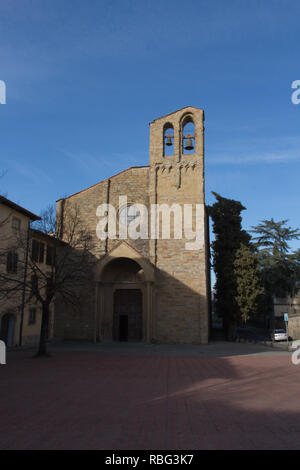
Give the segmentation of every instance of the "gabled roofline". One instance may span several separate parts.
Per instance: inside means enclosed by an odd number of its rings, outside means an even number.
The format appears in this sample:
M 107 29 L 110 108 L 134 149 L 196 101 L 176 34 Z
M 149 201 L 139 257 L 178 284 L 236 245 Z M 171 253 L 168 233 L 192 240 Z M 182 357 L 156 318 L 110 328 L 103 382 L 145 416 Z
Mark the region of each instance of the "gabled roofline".
M 118 240 L 120 241 L 99 259 L 102 260 L 106 257 L 107 257 L 115 250 L 121 245 L 124 244 L 137 253 L 140 257 L 151 265 L 156 269 L 156 268 L 155 264 L 151 262 L 149 258 L 145 257 L 142 253 L 130 244 L 124 239 L 125 240 L 121 239 L 123 240 Z
M 107 181 L 120 175 L 121 174 L 126 172 L 132 169 L 146 168 L 150 168 L 150 165 L 146 165 L 144 166 L 132 166 L 118 173 L 111 176 L 92 185 L 87 188 L 72 194 L 64 198 L 61 198 L 56 201 L 57 202 L 61 201 L 62 200 L 68 199 L 72 197 L 88 190 L 98 185 Z
M 124 240 L 120 240 L 119 243 L 108 252 L 101 257 L 96 264 L 94 273 L 95 275 L 95 279 L 99 282 L 105 282 L 103 279 L 103 274 L 106 267 L 111 261 L 122 258 L 126 258 L 131 259 L 137 262 L 144 271 L 145 280 L 151 282 L 155 282 L 155 276 L 156 268 L 154 264 L 147 258 L 130 244 Z M 121 249 L 124 247 L 125 251 Z
M 0 196 L 0 203 L 1 203 L 22 214 L 30 218 L 30 220 L 34 221 L 41 220 L 41 217 L 29 211 L 23 207 L 4 197 L 5 196 Z
M 188 108 L 192 108 L 196 110 L 205 111 L 201 108 L 198 108 L 194 106 L 186 106 L 179 109 L 165 115 L 154 119 L 154 120 L 149 123 L 149 125 L 153 123 L 158 120 L 163 119 L 171 115 Z
M 56 244 L 63 245 L 67 245 L 67 243 L 57 238 L 55 233 L 53 235 L 40 231 L 41 230 L 31 228 L 30 231 L 31 237 L 42 238 L 46 240 L 50 241 Z

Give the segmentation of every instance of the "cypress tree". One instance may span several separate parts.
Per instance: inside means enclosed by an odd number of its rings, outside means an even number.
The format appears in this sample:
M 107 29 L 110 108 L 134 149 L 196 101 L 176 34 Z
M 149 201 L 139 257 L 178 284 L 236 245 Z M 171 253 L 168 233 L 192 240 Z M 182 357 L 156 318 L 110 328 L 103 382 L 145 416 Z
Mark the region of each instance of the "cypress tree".
M 215 238 L 212 244 L 212 254 L 213 260 L 212 264 L 214 268 L 216 276 L 216 282 L 215 286 L 216 292 L 215 304 L 216 312 L 219 316 L 223 318 L 223 326 L 227 340 L 232 340 L 235 336 L 235 329 L 240 317 L 239 305 L 237 301 L 238 296 L 237 291 L 237 282 L 234 263 L 236 259 L 237 253 L 243 243 L 247 247 L 250 241 L 250 235 L 241 227 L 241 212 L 246 209 L 239 201 L 232 200 L 225 198 L 214 192 L 212 193 L 217 201 L 208 209 L 213 222 L 213 230 Z

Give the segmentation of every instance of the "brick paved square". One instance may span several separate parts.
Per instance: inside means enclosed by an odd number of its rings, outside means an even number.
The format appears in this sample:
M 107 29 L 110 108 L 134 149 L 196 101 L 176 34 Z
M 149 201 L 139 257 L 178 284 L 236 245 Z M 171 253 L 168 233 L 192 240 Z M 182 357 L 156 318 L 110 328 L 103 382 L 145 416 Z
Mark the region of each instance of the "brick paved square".
M 0 414 L 1 418 L 0 449 L 159 449 L 300 449 L 300 366 L 292 365 L 289 353 L 256 351 L 255 347 L 249 352 L 245 345 L 235 345 L 235 354 L 223 354 L 212 346 L 191 349 L 149 346 L 133 349 L 113 345 L 108 348 L 99 347 L 63 348 L 54 350 L 52 359 L 34 359 L 29 351 L 8 354 L 7 365 L 0 368 Z

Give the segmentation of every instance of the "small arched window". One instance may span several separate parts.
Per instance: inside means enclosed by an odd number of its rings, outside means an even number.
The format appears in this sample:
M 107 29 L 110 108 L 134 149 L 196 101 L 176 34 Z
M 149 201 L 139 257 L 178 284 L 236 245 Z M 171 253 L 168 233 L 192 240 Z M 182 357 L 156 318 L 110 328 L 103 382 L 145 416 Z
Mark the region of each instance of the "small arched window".
M 191 116 L 187 116 L 183 121 L 182 126 L 182 153 L 185 154 L 191 154 L 195 153 L 195 126 L 193 120 Z
M 163 137 L 164 155 L 165 156 L 170 156 L 174 155 L 174 129 L 171 123 L 167 123 L 164 127 Z

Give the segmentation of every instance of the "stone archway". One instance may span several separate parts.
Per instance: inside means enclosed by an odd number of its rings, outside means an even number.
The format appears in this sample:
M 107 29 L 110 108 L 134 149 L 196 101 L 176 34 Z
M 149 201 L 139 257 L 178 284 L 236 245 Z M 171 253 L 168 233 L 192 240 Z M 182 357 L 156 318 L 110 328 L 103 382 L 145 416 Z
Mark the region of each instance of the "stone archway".
M 123 242 L 99 261 L 95 272 L 96 288 L 95 327 L 95 335 L 94 339 L 97 341 L 105 340 L 151 341 L 153 336 L 152 329 L 152 312 L 153 296 L 154 274 L 155 268 L 149 261 L 125 242 Z

